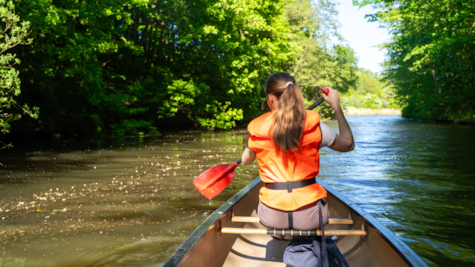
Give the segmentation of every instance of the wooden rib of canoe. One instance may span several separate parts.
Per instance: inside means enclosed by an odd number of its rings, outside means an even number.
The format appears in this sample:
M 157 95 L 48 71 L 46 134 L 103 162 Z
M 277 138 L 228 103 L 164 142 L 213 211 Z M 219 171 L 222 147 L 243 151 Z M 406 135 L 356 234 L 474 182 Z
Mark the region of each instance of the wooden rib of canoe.
M 263 184 L 258 177 L 225 203 L 203 222 L 180 246 L 164 265 L 165 267 L 178 266 L 208 267 L 219 266 L 286 266 L 283 262 L 283 253 L 289 241 L 273 239 L 270 234 L 289 234 L 289 230 L 282 230 L 268 229 L 259 224 L 256 212 L 258 203 L 258 193 Z M 330 222 L 325 227 L 325 235 L 330 236 L 337 235 L 337 245 L 350 267 L 374 267 L 427 266 L 421 258 L 416 254 L 401 240 L 397 236 L 368 213 L 317 178 L 317 182 L 321 184 L 328 192 L 326 200 L 330 208 Z M 320 230 L 304 231 L 303 235 L 320 235 Z M 303 233 L 294 230 L 292 235 L 298 235 Z

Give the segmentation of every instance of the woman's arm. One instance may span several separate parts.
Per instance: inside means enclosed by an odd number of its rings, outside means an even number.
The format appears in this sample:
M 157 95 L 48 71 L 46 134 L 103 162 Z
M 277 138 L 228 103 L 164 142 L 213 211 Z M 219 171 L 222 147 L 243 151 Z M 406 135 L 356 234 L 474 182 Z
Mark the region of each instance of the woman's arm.
M 341 152 L 345 152 L 353 150 L 355 146 L 353 135 L 344 115 L 340 103 L 340 99 L 339 95 L 337 91 L 330 88 L 329 87 L 329 91 L 328 95 L 323 94 L 323 97 L 326 102 L 330 104 L 335 111 L 337 118 L 339 126 L 339 130 L 340 134 L 335 136 L 336 138 L 333 144 L 329 146 L 332 149 Z
M 254 152 L 248 148 L 246 148 L 243 152 L 241 159 L 242 159 L 242 164 L 245 165 L 249 165 L 255 160 L 256 156 Z

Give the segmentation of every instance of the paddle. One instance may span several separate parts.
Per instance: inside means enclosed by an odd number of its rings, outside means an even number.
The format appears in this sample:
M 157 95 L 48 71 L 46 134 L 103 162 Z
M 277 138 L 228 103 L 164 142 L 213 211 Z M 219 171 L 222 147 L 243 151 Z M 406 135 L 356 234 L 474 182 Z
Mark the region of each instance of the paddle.
M 209 169 L 194 179 L 193 183 L 197 190 L 203 195 L 209 199 L 212 199 L 228 186 L 232 181 L 234 177 L 234 171 L 235 167 L 239 165 L 243 161 L 240 159 L 232 164 L 220 164 L 213 167 Z M 322 97 L 309 107 L 306 109 L 311 110 L 318 106 L 324 101 L 323 97 Z M 325 88 L 320 89 L 327 95 L 330 89 Z

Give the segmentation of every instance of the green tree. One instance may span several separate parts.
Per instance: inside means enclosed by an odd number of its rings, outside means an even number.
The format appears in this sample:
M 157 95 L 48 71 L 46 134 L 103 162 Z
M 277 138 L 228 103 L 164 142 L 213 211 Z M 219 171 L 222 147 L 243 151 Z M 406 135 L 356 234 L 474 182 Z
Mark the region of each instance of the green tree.
M 27 38 L 30 24 L 28 21 L 21 21 L 19 16 L 15 14 L 13 1 L 0 0 L 0 16 L 1 20 L 0 25 L 0 129 L 3 134 L 8 133 L 11 127 L 12 122 L 21 118 L 22 114 L 27 114 L 34 118 L 38 118 L 38 108 L 30 109 L 27 104 L 22 105 L 18 104 L 16 97 L 21 93 L 20 86 L 19 71 L 14 68 L 14 65 L 20 64 L 20 60 L 16 56 L 16 54 L 6 52 L 18 45 L 25 45 L 31 43 L 32 39 Z M 10 146 L 2 142 L 0 149 Z
M 321 94 L 320 87 L 331 87 L 343 93 L 348 91 L 357 82 L 357 59 L 353 51 L 349 46 L 337 45 L 330 45 L 329 42 L 331 36 L 342 39 L 337 32 L 339 25 L 336 19 L 337 12 L 335 8 L 335 4 L 329 1 L 323 0 L 315 1 L 300 0 L 296 1 L 292 1 L 286 6 L 290 30 L 289 35 L 293 41 L 292 56 L 291 60 L 285 62 L 283 69 L 295 76 L 303 93 L 309 104 L 317 99 Z M 330 118 L 334 117 L 333 111 L 330 106 L 325 104 L 317 108 L 324 118 Z
M 266 79 L 272 72 L 285 70 L 295 74 L 308 98 L 313 98 L 322 84 L 344 91 L 354 82 L 351 72 L 355 66 L 354 56 L 348 47 L 328 46 L 328 34 L 334 34 L 337 24 L 334 18 L 335 10 L 332 2 L 321 0 L 313 4 L 308 0 L 275 1 L 265 0 L 181 0 L 171 1 L 159 0 L 143 1 L 119 0 L 89 1 L 43 0 L 33 1 L 19 0 L 15 11 L 31 23 L 31 34 L 36 43 L 15 50 L 24 63 L 20 67 L 22 90 L 20 101 L 42 107 L 42 121 L 22 120 L 22 128 L 15 127 L 17 133 L 47 134 L 58 133 L 85 135 L 132 135 L 141 132 L 156 133 L 160 126 L 178 122 L 189 122 L 200 128 L 230 129 L 239 120 L 249 120 L 260 114 L 260 103 L 265 97 L 262 89 Z
M 357 72 L 358 78 L 357 84 L 347 92 L 343 94 L 342 101 L 344 107 L 346 108 L 350 107 L 378 109 L 385 108 L 393 108 L 397 109 L 400 108 L 394 92 L 394 86 L 388 82 L 379 74 L 366 69 L 359 68 Z
M 348 46 L 338 45 L 330 46 L 329 41 L 330 35 L 342 39 L 337 32 L 339 25 L 336 19 L 337 12 L 335 8 L 335 4 L 329 1 L 321 0 L 317 1 L 301 0 L 290 2 L 287 7 L 288 17 L 291 29 L 290 35 L 293 42 L 293 59 L 285 63 L 284 69 L 295 76 L 307 98 L 311 99 L 320 94 L 320 87 L 331 87 L 342 92 L 346 92 L 350 87 L 355 85 L 357 78 L 356 72 L 357 68 L 357 59 L 352 49 Z
M 180 1 L 58 1 L 41 0 L 37 1 L 22 1 L 17 10 L 32 22 L 32 34 L 35 38 L 35 44 L 21 51 L 24 59 L 32 63 L 24 69 L 23 86 L 28 100 L 43 107 L 44 121 L 35 128 L 44 133 L 58 131 L 124 135 L 145 131 L 152 132 L 156 130 L 154 124 L 157 119 L 178 116 L 190 120 L 198 127 L 228 129 L 245 115 L 248 120 L 259 113 L 258 107 L 262 97 L 260 86 L 270 71 L 289 58 L 291 43 L 286 35 L 288 26 L 281 1 Z
M 403 116 L 450 121 L 462 121 L 475 123 L 475 93 L 473 89 L 475 74 L 473 67 L 475 60 L 473 53 L 475 49 L 474 18 L 475 1 L 443 0 L 439 1 L 429 0 L 412 1 L 404 0 L 395 1 L 376 0 L 353 1 L 360 6 L 372 5 L 381 11 L 368 16 L 371 21 L 379 21 L 392 32 L 391 41 L 381 47 L 387 49 L 389 58 L 385 64 L 385 76 L 395 87 L 397 96 L 404 105 Z

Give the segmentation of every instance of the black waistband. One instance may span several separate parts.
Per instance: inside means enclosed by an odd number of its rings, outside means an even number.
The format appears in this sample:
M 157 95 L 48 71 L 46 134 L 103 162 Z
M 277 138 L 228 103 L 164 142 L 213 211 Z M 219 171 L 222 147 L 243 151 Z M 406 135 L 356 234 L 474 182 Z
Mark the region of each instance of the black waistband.
M 288 190 L 288 192 L 292 192 L 292 189 L 300 188 L 311 185 L 316 183 L 316 181 L 314 178 L 310 178 L 312 179 L 309 179 L 301 181 L 290 182 L 280 183 L 266 183 L 266 187 L 269 189 L 280 190 Z

